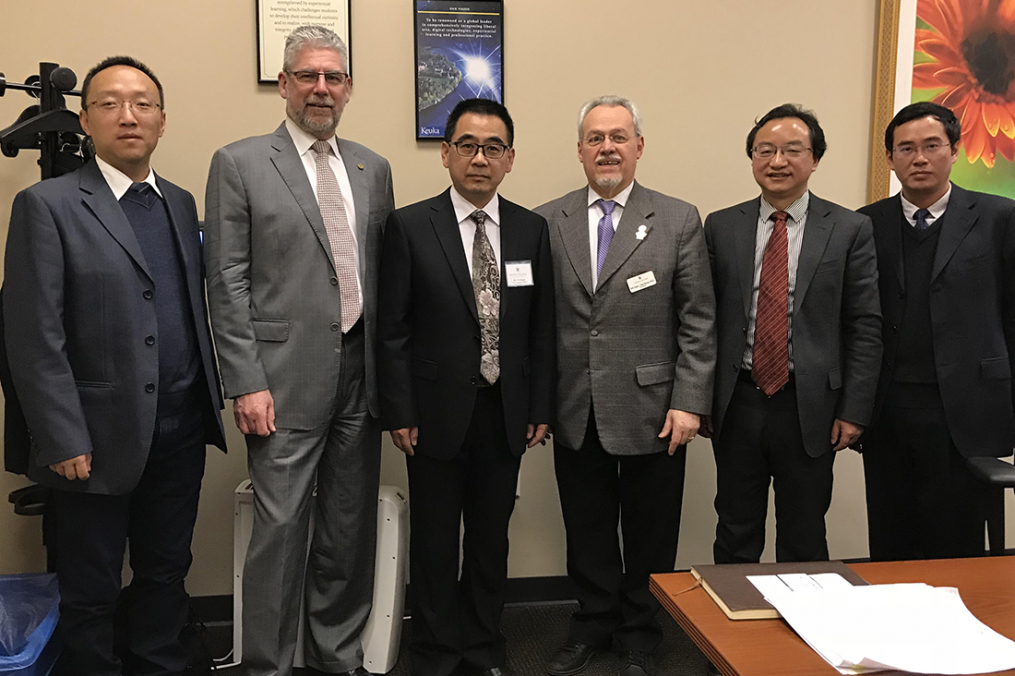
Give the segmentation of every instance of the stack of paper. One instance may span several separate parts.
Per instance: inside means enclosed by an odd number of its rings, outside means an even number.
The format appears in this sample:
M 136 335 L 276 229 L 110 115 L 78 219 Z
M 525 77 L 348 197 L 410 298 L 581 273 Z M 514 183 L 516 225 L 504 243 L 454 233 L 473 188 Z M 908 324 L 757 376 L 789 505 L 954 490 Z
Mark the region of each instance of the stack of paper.
M 984 625 L 968 611 L 955 588 L 936 588 L 923 584 L 905 584 L 853 586 L 837 575 L 784 575 L 780 576 L 750 576 L 750 580 L 791 626 L 810 646 L 843 674 L 892 669 L 929 674 L 980 674 L 1015 668 L 1015 643 Z

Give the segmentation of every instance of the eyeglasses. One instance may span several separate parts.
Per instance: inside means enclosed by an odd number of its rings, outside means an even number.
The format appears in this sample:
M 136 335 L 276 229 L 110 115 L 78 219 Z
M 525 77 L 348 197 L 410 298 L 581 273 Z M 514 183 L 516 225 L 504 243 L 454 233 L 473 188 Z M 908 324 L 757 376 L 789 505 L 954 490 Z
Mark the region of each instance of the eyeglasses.
M 766 160 L 774 158 L 777 153 L 781 152 L 785 158 L 796 159 L 802 157 L 805 152 L 813 150 L 811 148 L 800 145 L 791 144 L 779 146 L 768 144 L 762 144 L 752 149 L 752 158 Z
M 948 144 L 936 142 L 929 142 L 922 145 L 908 144 L 904 144 L 897 146 L 893 149 L 893 153 L 903 159 L 909 159 L 915 157 L 918 151 L 922 153 L 925 157 L 931 157 L 942 153 L 947 149 L 952 148 Z
M 328 86 L 340 86 L 345 84 L 349 78 L 349 74 L 339 71 L 328 71 L 324 72 L 306 71 L 286 71 L 295 78 L 298 83 L 304 85 L 311 85 L 316 84 L 321 76 L 325 77 L 325 81 Z
M 614 145 L 622 145 L 632 140 L 622 134 L 615 134 L 608 136 L 597 134 L 593 134 L 584 140 L 584 145 L 591 147 L 599 147 L 608 137 Z
M 479 144 L 469 141 L 460 141 L 451 143 L 455 148 L 458 154 L 464 157 L 475 157 L 481 149 L 486 159 L 500 159 L 510 147 L 501 143 L 495 143 Z
M 125 105 L 136 115 L 144 116 L 152 114 L 158 111 L 161 107 L 160 105 L 147 99 L 129 100 L 104 99 L 89 103 L 88 106 L 103 114 L 108 115 L 119 113 Z

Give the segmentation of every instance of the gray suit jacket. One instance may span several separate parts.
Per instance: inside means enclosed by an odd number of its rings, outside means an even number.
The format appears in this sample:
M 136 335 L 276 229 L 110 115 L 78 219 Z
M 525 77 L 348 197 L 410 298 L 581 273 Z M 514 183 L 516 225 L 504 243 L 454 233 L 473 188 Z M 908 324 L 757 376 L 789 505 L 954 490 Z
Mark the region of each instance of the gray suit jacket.
M 579 448 L 584 440 L 591 406 L 604 450 L 613 455 L 640 455 L 664 451 L 669 440 L 657 438 L 670 408 L 707 415 L 710 409 L 715 358 L 715 304 L 700 218 L 694 206 L 645 188 L 636 182 L 605 260 L 597 289 L 592 288 L 587 194 L 586 186 L 536 209 L 549 223 L 557 303 L 558 386 L 555 437 L 564 447 Z M 656 284 L 632 294 L 628 286 L 629 278 L 652 271 Z M 636 237 L 640 226 L 645 226 L 646 237 Z
M 284 123 L 273 134 L 241 140 L 217 150 L 212 159 L 206 195 L 205 252 L 209 305 L 226 398 L 231 398 L 268 388 L 273 396 L 277 428 L 312 429 L 328 423 L 335 410 L 342 346 L 340 294 L 329 242 L 312 186 Z M 379 415 L 374 360 L 378 268 L 383 224 L 394 205 L 389 162 L 360 144 L 338 138 L 338 146 L 352 185 L 361 271 L 366 342 L 366 375 L 370 414 Z
M 864 427 L 870 422 L 882 353 L 881 320 L 874 242 L 870 218 L 811 195 L 798 266 L 792 318 L 792 347 L 798 410 L 805 448 L 810 456 L 817 457 L 831 450 L 831 430 L 835 417 Z M 759 218 L 760 197 L 709 215 L 704 225 L 712 271 L 718 312 L 718 355 L 713 416 L 717 439 L 722 433 L 722 423 L 736 384 L 745 349 L 754 276 L 756 232 Z

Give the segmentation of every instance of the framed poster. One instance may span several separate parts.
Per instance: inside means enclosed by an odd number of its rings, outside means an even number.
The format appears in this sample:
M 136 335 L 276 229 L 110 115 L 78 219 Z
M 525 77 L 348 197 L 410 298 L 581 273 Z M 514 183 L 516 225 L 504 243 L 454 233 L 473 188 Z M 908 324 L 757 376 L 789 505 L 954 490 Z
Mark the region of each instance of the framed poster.
M 443 139 L 446 118 L 459 101 L 469 98 L 487 98 L 503 103 L 503 0 L 413 0 L 415 7 L 416 139 Z
M 350 0 L 257 0 L 258 66 L 258 81 L 262 83 L 277 82 L 278 74 L 282 68 L 285 39 L 295 28 L 305 25 L 321 25 L 333 31 L 342 38 L 350 52 L 350 63 L 346 65 L 351 75 L 350 14 Z
M 884 131 L 896 111 L 912 102 L 932 101 L 950 108 L 962 123 L 958 159 L 951 171 L 952 181 L 966 188 L 1015 198 L 1015 0 L 881 0 L 875 87 L 869 194 L 871 202 L 897 192 L 900 186 L 885 164 Z

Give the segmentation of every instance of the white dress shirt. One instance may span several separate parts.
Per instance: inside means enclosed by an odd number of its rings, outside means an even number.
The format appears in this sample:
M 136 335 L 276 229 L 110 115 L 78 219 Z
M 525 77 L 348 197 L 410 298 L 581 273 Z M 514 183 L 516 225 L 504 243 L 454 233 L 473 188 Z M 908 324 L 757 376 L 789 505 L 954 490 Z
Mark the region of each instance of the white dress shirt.
M 946 210 L 950 198 L 951 186 L 950 182 L 946 193 L 938 200 L 928 208 L 929 215 L 926 219 L 929 225 L 942 216 Z M 900 193 L 900 197 L 903 211 L 905 217 L 911 226 L 916 227 L 916 211 L 920 208 L 909 201 Z
M 473 276 L 472 257 L 476 229 L 476 225 L 470 215 L 479 209 L 459 194 L 453 185 L 450 190 L 450 195 L 458 223 L 470 275 Z M 484 226 L 496 259 L 498 270 L 501 270 L 499 196 L 496 192 L 489 202 L 481 209 L 486 215 Z
M 590 185 L 588 191 L 588 210 L 589 228 L 590 258 L 593 290 L 598 283 L 598 223 L 605 214 L 598 200 L 607 200 L 597 193 Z M 634 185 L 633 180 L 632 183 L 610 200 L 616 203 L 612 215 L 612 222 L 615 233 L 619 225 L 626 203 L 629 198 Z
M 106 182 L 113 193 L 115 198 L 119 201 L 135 181 L 122 172 L 105 161 L 100 157 L 96 155 L 95 160 Z M 157 185 L 154 172 L 149 168 L 148 176 L 142 182 L 150 184 L 158 195 L 162 198 L 162 194 Z

